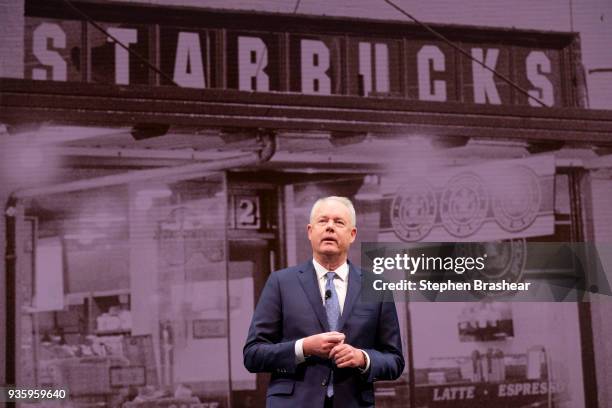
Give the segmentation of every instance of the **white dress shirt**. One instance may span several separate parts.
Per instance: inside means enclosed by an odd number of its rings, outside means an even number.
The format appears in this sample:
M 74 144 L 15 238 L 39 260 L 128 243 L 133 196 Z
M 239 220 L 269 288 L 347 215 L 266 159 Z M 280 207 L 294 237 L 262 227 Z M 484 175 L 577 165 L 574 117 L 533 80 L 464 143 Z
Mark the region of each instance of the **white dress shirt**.
M 333 281 L 339 302 L 340 312 L 342 314 L 347 293 L 349 268 L 348 263 L 346 261 L 335 270 L 336 276 Z M 325 289 L 327 281 L 327 276 L 328 270 L 314 259 L 312 260 L 317 277 L 317 280 L 323 305 L 325 304 Z M 296 341 L 295 346 L 296 361 L 298 364 L 304 362 L 305 358 L 303 350 L 303 343 L 304 339 L 303 338 Z M 365 356 L 366 364 L 365 369 L 358 369 L 363 373 L 369 369 L 370 363 L 369 355 L 365 351 L 361 350 Z

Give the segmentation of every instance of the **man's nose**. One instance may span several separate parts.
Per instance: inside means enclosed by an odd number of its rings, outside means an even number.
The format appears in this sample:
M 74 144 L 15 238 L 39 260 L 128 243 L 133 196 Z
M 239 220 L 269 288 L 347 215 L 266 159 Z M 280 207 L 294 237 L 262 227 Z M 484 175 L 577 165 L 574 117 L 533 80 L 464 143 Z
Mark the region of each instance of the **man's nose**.
M 333 230 L 334 225 L 335 227 L 335 222 L 332 220 L 328 220 L 326 226 L 326 230 Z

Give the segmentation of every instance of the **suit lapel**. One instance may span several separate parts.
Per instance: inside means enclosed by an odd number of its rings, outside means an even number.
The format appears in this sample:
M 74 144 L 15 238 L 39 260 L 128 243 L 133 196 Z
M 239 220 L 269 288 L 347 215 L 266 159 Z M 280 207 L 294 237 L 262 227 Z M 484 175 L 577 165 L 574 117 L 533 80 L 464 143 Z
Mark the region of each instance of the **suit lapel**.
M 329 331 L 329 326 L 327 321 L 327 317 L 325 309 L 323 305 L 320 290 L 316 278 L 316 273 L 312 261 L 309 261 L 300 267 L 298 275 L 299 280 L 314 311 L 324 331 Z
M 338 331 L 342 332 L 344 326 L 346 322 L 352 311 L 352 309 L 356 301 L 359 296 L 361 289 L 361 272 L 356 268 L 349 262 L 348 287 L 342 314 L 338 323 Z

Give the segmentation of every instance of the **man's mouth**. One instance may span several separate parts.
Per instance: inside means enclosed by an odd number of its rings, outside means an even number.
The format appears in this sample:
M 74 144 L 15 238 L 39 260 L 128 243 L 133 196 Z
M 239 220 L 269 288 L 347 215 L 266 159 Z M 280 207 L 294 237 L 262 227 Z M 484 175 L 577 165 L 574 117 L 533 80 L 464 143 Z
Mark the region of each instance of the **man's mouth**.
M 323 243 L 328 242 L 336 243 L 337 245 L 337 240 L 333 238 L 329 237 L 330 238 L 323 238 L 322 241 Z

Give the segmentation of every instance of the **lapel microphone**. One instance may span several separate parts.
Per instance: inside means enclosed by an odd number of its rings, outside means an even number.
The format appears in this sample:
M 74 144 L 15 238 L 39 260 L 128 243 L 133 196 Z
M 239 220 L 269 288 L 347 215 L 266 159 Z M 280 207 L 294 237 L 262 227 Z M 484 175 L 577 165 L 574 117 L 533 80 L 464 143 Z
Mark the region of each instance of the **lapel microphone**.
M 331 298 L 332 295 L 331 290 L 327 289 L 325 292 L 325 300 L 327 300 L 327 299 Z

